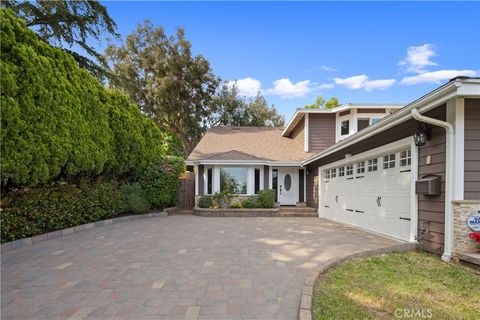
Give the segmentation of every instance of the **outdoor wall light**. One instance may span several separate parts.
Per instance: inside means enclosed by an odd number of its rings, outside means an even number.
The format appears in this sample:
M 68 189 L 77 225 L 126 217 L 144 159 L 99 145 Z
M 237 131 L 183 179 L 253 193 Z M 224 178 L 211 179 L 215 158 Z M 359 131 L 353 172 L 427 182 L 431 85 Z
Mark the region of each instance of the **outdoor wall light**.
M 427 141 L 431 140 L 432 136 L 432 132 L 431 128 L 428 128 L 426 124 L 420 123 L 418 125 L 417 131 L 414 135 L 414 141 L 416 146 L 424 146 Z

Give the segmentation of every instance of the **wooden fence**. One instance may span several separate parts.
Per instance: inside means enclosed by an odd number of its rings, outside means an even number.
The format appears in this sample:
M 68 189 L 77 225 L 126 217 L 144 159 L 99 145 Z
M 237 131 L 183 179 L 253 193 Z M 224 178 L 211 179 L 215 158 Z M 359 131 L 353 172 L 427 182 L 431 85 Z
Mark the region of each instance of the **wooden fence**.
M 192 211 L 195 205 L 195 177 L 194 172 L 186 172 L 180 179 L 179 188 L 177 194 L 177 201 L 176 206 L 179 210 L 184 211 Z

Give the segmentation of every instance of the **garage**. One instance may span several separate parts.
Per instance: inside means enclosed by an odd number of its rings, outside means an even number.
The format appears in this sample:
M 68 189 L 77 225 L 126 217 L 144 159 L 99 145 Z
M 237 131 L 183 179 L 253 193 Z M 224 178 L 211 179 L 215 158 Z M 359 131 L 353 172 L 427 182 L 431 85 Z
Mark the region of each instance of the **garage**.
M 415 236 L 412 225 L 412 216 L 414 201 L 412 201 L 413 193 L 412 181 L 416 181 L 416 170 L 412 171 L 416 166 L 411 164 L 415 158 L 411 153 L 417 151 L 412 147 L 411 139 L 407 138 L 400 141 L 353 156 L 347 155 L 345 159 L 320 168 L 321 179 L 320 194 L 320 215 L 328 219 L 347 224 L 402 240 L 412 241 Z

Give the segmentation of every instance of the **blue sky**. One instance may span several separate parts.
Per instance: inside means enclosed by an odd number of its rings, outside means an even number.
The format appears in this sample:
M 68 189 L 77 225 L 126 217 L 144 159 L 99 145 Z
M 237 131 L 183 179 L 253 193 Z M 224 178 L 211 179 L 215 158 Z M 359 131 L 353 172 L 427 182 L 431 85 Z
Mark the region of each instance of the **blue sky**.
M 244 94 L 249 95 L 259 90 L 264 94 L 269 103 L 273 103 L 288 119 L 297 108 L 314 101 L 317 95 L 338 97 L 342 103 L 351 102 L 409 102 L 434 89 L 448 79 L 459 74 L 480 76 L 480 3 L 416 2 L 397 3 L 389 2 L 305 2 L 301 3 L 281 2 L 174 2 L 103 2 L 118 26 L 118 31 L 123 37 L 131 32 L 139 22 L 149 18 L 155 25 L 162 25 L 170 35 L 179 27 L 184 27 L 187 38 L 192 42 L 194 54 L 203 54 L 209 61 L 215 74 L 228 81 L 238 80 L 238 85 Z

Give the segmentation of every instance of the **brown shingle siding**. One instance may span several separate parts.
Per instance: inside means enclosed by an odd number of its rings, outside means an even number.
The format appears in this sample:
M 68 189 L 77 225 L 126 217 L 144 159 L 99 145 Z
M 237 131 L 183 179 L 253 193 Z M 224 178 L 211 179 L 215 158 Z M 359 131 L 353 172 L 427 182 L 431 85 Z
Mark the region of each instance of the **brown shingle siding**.
M 465 99 L 465 132 L 464 177 L 464 198 L 468 200 L 476 200 L 480 199 L 480 99 Z
M 305 120 L 304 116 L 301 121 L 297 124 L 293 130 L 292 129 L 291 138 L 302 148 L 304 148 L 304 144 L 305 144 L 304 140 L 305 134 Z
M 309 114 L 309 152 L 319 152 L 334 144 L 335 142 L 335 114 Z

